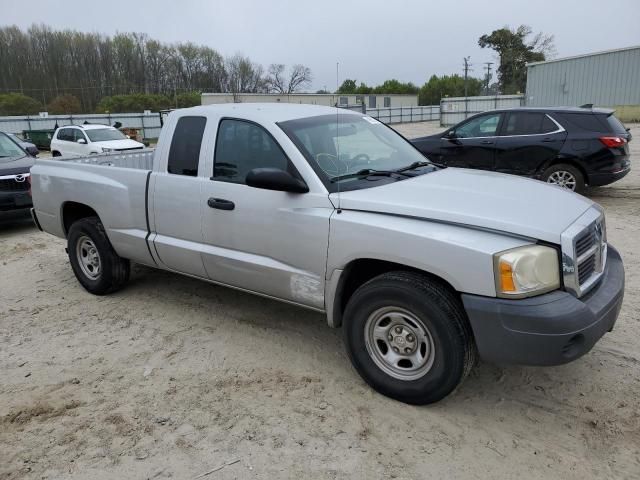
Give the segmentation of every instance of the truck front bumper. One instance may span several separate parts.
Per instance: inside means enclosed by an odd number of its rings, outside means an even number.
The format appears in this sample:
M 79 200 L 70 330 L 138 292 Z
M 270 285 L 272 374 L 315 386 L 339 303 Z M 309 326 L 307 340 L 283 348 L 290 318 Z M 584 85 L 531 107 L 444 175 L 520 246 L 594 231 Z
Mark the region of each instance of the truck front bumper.
M 485 361 L 502 364 L 541 365 L 557 365 L 569 362 L 587 353 L 605 333 L 612 330 L 621 308 L 624 292 L 624 269 L 620 255 L 613 247 L 609 246 L 605 271 L 598 285 L 580 299 L 562 290 L 527 299 L 515 300 L 485 297 L 463 294 L 462 300 L 470 321 L 480 356 Z

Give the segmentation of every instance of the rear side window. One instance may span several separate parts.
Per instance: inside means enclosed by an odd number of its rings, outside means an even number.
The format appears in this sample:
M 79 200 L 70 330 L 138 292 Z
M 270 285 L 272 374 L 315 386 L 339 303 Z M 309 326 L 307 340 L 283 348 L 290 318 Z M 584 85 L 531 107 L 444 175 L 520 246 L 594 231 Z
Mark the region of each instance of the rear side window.
M 613 115 L 610 115 L 606 117 L 606 121 L 610 128 L 612 133 L 619 134 L 623 134 L 627 133 L 626 129 L 620 120 L 618 119 Z
M 177 123 L 174 132 L 169 153 L 168 166 L 168 173 L 180 175 L 193 176 L 197 176 L 199 159 L 204 130 L 206 123 L 206 117 L 186 116 L 180 118 Z
M 536 112 L 513 112 L 508 114 L 502 134 L 507 136 L 514 135 L 530 135 L 550 133 L 558 129 L 554 122 L 544 113 Z
M 289 163 L 288 159 L 279 146 L 267 131 L 255 124 L 241 120 L 225 119 L 220 122 L 216 143 L 213 177 L 217 180 L 244 184 L 248 173 L 255 168 L 275 168 L 288 171 L 293 174 L 295 170 Z
M 577 130 L 591 132 L 601 132 L 606 131 L 604 125 L 598 120 L 597 115 L 590 113 L 556 113 L 553 115 L 557 116 L 565 128 L 575 131 Z
M 58 131 L 57 140 L 68 141 L 74 141 L 74 134 L 73 129 L 69 128 L 63 128 Z

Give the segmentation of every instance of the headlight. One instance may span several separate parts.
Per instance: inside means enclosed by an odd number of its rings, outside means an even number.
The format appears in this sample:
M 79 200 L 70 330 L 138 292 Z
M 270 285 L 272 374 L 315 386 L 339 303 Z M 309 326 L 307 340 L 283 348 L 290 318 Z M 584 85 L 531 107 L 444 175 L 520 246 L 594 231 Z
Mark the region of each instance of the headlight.
M 497 296 L 505 298 L 522 298 L 540 294 L 560 288 L 559 264 L 557 251 L 550 247 L 539 245 L 530 245 L 501 252 L 494 255 L 494 264 Z
M 113 150 L 112 148 L 102 147 L 102 152 L 105 153 L 112 152 Z

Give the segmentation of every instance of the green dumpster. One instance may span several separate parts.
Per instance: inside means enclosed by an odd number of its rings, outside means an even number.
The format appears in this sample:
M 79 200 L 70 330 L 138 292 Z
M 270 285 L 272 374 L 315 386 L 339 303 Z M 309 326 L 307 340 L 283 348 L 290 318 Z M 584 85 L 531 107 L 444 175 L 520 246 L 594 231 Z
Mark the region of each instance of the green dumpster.
M 40 149 L 49 150 L 52 137 L 55 131 L 54 129 L 44 129 L 40 130 L 23 130 L 22 134 L 24 139 L 36 145 Z

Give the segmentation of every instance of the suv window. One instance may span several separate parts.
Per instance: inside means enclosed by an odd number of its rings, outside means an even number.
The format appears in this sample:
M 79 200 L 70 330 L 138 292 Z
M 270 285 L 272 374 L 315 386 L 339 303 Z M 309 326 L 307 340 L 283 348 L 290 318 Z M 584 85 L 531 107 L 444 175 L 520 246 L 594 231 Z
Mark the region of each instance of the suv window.
M 568 124 L 564 126 L 569 128 L 574 131 L 577 130 L 592 132 L 606 132 L 606 130 L 594 113 L 566 113 L 565 112 L 553 114 L 559 117 L 563 124 Z
M 225 119 L 220 122 L 217 136 L 215 152 L 213 177 L 217 180 L 221 181 L 244 184 L 248 173 L 255 168 L 277 168 L 283 170 L 288 170 L 292 173 L 293 167 L 289 165 L 289 161 L 280 147 L 267 131 L 260 126 L 246 121 L 229 119 Z
M 73 135 L 74 133 L 73 139 L 72 141 L 76 142 L 80 139 L 85 139 L 83 140 L 87 141 L 86 137 L 83 131 L 79 129 L 75 128 L 77 129 L 73 129 Z
M 191 176 L 197 176 L 199 159 L 204 130 L 206 123 L 206 118 L 197 116 L 186 116 L 180 118 L 177 123 L 174 132 L 169 153 L 167 172 L 173 174 Z
M 475 118 L 455 128 L 455 133 L 458 138 L 485 137 L 495 136 L 501 113 L 494 113 L 496 114 L 483 115 Z
M 613 133 L 618 134 L 625 134 L 627 133 L 626 129 L 620 120 L 616 118 L 612 113 L 611 115 L 607 116 L 606 121 L 610 128 Z
M 554 122 L 545 114 L 540 112 L 511 112 L 507 114 L 507 118 L 504 126 L 501 135 L 505 136 L 518 135 L 530 135 L 550 133 L 558 129 Z
M 74 136 L 73 129 L 69 128 L 63 128 L 58 131 L 57 140 L 68 141 L 74 141 Z

